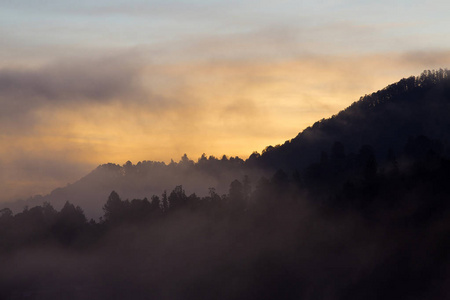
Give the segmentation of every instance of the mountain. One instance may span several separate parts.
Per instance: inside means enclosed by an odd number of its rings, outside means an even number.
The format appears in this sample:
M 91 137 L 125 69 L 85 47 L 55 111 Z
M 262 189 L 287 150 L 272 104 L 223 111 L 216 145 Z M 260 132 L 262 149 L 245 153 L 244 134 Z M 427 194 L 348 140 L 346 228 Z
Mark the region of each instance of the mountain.
M 163 162 L 145 161 L 133 164 L 129 161 L 122 165 L 109 163 L 101 165 L 75 183 L 53 190 L 50 194 L 43 196 L 37 195 L 26 200 L 3 204 L 17 213 L 27 206 L 32 207 L 46 202 L 50 203 L 57 209 L 61 209 L 66 201 L 82 207 L 87 217 L 96 219 L 103 215 L 103 205 L 113 189 L 126 199 L 149 198 L 153 195 L 160 195 L 165 191 L 169 192 L 176 186 L 182 186 L 189 193 L 196 193 L 200 195 L 207 195 L 210 188 L 214 188 L 215 192 L 221 195 L 227 193 L 230 182 L 237 178 L 242 179 L 246 175 L 256 179 L 267 173 L 257 167 L 245 166 L 245 161 L 237 157 L 229 157 L 224 156 L 220 159 L 213 156 L 208 157 L 204 155 L 195 162 L 184 155 L 178 163 L 172 161 L 169 165 Z
M 405 78 L 374 93 L 364 96 L 347 108 L 332 117 L 317 122 L 300 133 L 293 139 L 275 147 L 271 146 L 267 147 L 261 155 L 255 154 L 249 158 L 259 165 L 273 169 L 302 170 L 312 162 L 318 161 L 323 154 L 328 154 L 336 142 L 343 146 L 346 153 L 355 153 L 364 145 L 370 145 L 379 161 L 385 161 L 389 152 L 398 153 L 403 151 L 408 139 L 419 136 L 423 136 L 441 141 L 444 153 L 449 154 L 450 128 L 450 121 L 448 117 L 450 113 L 450 71 L 441 69 L 437 71 L 424 71 L 420 76 Z
M 437 71 L 424 71 L 420 76 L 405 78 L 359 100 L 333 117 L 319 121 L 282 145 L 269 146 L 259 155 L 256 151 L 245 161 L 237 157 L 208 158 L 204 155 L 195 162 L 185 156 L 177 163 L 166 164 L 161 162 L 145 161 L 133 165 L 130 161 L 123 165 L 105 164 L 98 167 L 89 174 L 72 184 L 52 191 L 49 195 L 33 197 L 25 201 L 6 204 L 14 210 L 19 212 L 25 205 L 34 206 L 47 201 L 59 209 L 68 201 L 82 207 L 89 218 L 98 218 L 103 214 L 102 207 L 111 191 L 115 190 L 124 198 L 128 199 L 149 197 L 160 194 L 165 190 L 169 191 L 180 184 L 190 193 L 207 194 L 209 188 L 214 188 L 219 195 L 228 192 L 229 185 L 235 178 L 240 180 L 247 175 L 254 184 L 263 176 L 270 176 L 280 168 L 290 174 L 295 171 L 308 177 L 306 170 L 311 164 L 327 157 L 357 153 L 365 144 L 370 146 L 377 160 L 381 165 L 387 161 L 389 155 L 402 152 L 412 137 L 425 136 L 432 140 L 438 140 L 439 144 L 435 150 L 440 151 L 442 155 L 449 156 L 450 126 L 450 71 L 441 69 Z

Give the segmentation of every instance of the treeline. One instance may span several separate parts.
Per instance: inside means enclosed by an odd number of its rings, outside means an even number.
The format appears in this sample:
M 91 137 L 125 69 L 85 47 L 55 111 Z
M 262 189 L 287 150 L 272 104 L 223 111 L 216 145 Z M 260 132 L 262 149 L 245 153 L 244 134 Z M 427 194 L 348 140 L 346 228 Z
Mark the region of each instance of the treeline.
M 227 193 L 230 182 L 237 178 L 243 178 L 244 174 L 254 179 L 265 173 L 256 166 L 252 167 L 246 167 L 244 161 L 237 157 L 228 157 L 224 155 L 219 157 L 203 155 L 195 161 L 191 160 L 186 154 L 177 162 L 173 161 L 167 164 L 163 162 L 145 161 L 134 163 L 128 161 L 122 165 L 110 163 L 101 165 L 75 183 L 53 190 L 50 194 L 43 196 L 35 196 L 21 202 L 12 203 L 8 206 L 14 212 L 20 212 L 26 204 L 31 207 L 49 201 L 55 208 L 61 209 L 67 201 L 83 208 L 87 217 L 97 219 L 103 215 L 102 207 L 109 193 L 114 190 L 124 197 L 131 199 L 154 195 L 160 195 L 165 190 L 170 192 L 175 186 L 182 184 L 187 191 L 199 193 L 207 196 L 209 187 L 214 187 L 220 195 Z
M 81 208 L 68 202 L 58 212 L 48 203 L 30 208 L 26 207 L 23 211 L 14 215 L 11 210 L 7 208 L 0 210 L 0 251 L 9 251 L 34 244 L 53 242 L 63 245 L 77 248 L 91 245 L 111 228 L 128 223 L 154 223 L 180 213 L 200 214 L 215 220 L 234 218 L 249 218 L 264 217 L 268 223 L 276 211 L 295 210 L 298 203 L 303 202 L 307 199 L 314 205 L 328 209 L 349 209 L 361 211 L 375 207 L 384 209 L 395 206 L 410 194 L 410 190 L 417 190 L 415 199 L 425 206 L 438 208 L 448 203 L 441 198 L 448 193 L 450 188 L 445 181 L 450 179 L 450 161 L 446 156 L 442 142 L 422 136 L 409 139 L 402 152 L 397 155 L 390 149 L 386 154 L 386 159 L 379 164 L 371 146 L 367 145 L 361 147 L 357 153 L 346 153 L 345 146 L 340 142 L 334 142 L 329 151 L 322 151 L 318 162 L 310 164 L 302 174 L 297 171 L 289 173 L 279 170 L 269 179 L 262 177 L 256 182 L 251 182 L 248 176 L 230 183 L 227 194 L 219 195 L 214 188 L 210 188 L 207 196 L 200 197 L 193 193 L 188 196 L 182 186 L 176 186 L 171 192 L 142 199 L 122 200 L 116 191 L 112 191 L 103 207 L 104 215 L 98 220 L 87 220 Z M 430 198 L 430 195 L 439 195 L 439 203 L 421 198 Z
M 98 220 L 87 220 L 81 208 L 67 202 L 61 210 L 57 211 L 48 203 L 30 208 L 26 207 L 23 211 L 14 215 L 11 210 L 7 208 L 0 210 L 0 251 L 8 252 L 33 245 L 41 245 L 47 243 L 55 243 L 76 249 L 88 247 L 109 230 L 118 226 L 131 223 L 148 225 L 162 220 L 171 218 L 179 213 L 185 213 L 200 214 L 213 220 L 225 218 L 243 218 L 251 210 L 258 210 L 272 208 L 281 205 L 284 201 L 279 202 L 268 195 L 273 195 L 276 190 L 278 197 L 295 197 L 297 185 L 288 180 L 288 176 L 284 172 L 280 171 L 270 180 L 263 178 L 258 182 L 254 191 L 249 179 L 246 175 L 242 181 L 234 180 L 230 185 L 228 194 L 218 195 L 213 187 L 209 189 L 209 195 L 205 197 L 199 197 L 195 193 L 187 195 L 182 186 L 177 186 L 169 193 L 164 192 L 161 196 L 153 195 L 150 200 L 146 198 L 142 199 L 122 200 L 116 192 L 112 191 L 103 207 L 104 215 Z
M 73 299 L 108 299 L 121 298 L 146 299 L 150 296 L 157 299 L 314 299 L 332 295 L 331 299 L 414 299 L 418 297 L 430 299 L 443 299 L 450 295 L 444 287 L 450 266 L 450 209 L 448 198 L 450 191 L 450 162 L 440 141 L 420 136 L 410 138 L 400 153 L 388 150 L 386 162 L 379 163 L 370 146 L 362 146 L 357 153 L 347 152 L 343 143 L 336 142 L 302 173 L 278 171 L 271 177 L 252 182 L 246 177 L 230 182 L 228 193 L 219 196 L 213 188 L 203 197 L 186 193 L 181 185 L 169 192 L 142 199 L 124 200 L 113 190 L 104 205 L 104 216 L 99 220 L 87 220 L 82 209 L 67 202 L 59 212 L 47 204 L 25 209 L 14 216 L 9 209 L 2 209 L 0 217 L 0 255 L 3 265 L 0 275 L 0 297 L 20 299 L 69 295 Z

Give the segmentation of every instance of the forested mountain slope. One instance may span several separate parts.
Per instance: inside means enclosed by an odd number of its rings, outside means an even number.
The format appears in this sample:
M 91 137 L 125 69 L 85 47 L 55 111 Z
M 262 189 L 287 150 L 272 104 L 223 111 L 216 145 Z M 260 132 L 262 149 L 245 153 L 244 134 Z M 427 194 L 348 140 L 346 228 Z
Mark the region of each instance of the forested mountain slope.
M 320 159 L 323 151 L 330 152 L 335 142 L 342 144 L 346 153 L 356 153 L 362 145 L 370 145 L 379 161 L 383 162 L 387 157 L 390 150 L 396 153 L 401 152 L 410 137 L 424 136 L 442 141 L 443 151 L 449 154 L 450 128 L 450 71 L 441 69 L 437 71 L 424 71 L 420 76 L 405 78 L 374 93 L 363 97 L 358 101 L 329 119 L 323 119 L 300 133 L 293 139 L 282 145 L 267 147 L 261 156 L 253 155 L 249 160 L 255 160 L 257 164 L 274 169 L 281 168 L 286 170 L 293 169 L 302 170 L 312 162 Z

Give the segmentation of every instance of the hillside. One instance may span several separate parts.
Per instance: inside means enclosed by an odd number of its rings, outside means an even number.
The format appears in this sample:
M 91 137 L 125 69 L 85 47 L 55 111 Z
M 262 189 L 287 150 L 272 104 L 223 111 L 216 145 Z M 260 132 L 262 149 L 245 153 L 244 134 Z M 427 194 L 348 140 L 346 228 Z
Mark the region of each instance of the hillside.
M 18 213 L 26 206 L 32 207 L 47 202 L 52 204 L 55 208 L 60 209 L 68 201 L 82 207 L 88 218 L 97 219 L 104 214 L 102 207 L 109 194 L 114 190 L 127 199 L 150 197 L 154 195 L 159 195 L 164 191 L 171 191 L 175 186 L 183 185 L 187 192 L 202 195 L 207 195 L 212 187 L 220 195 L 225 194 L 228 190 L 230 182 L 237 178 L 241 179 L 246 175 L 256 179 L 263 175 L 269 175 L 266 171 L 260 170 L 257 166 L 251 167 L 245 166 L 245 161 L 237 157 L 229 157 L 224 156 L 220 159 L 212 156 L 208 158 L 204 155 L 195 162 L 184 155 L 179 162 L 172 162 L 168 165 L 163 162 L 145 161 L 134 164 L 128 162 L 122 165 L 107 163 L 99 166 L 87 175 L 72 184 L 53 190 L 50 194 L 43 196 L 35 196 L 26 200 L 3 204 Z
M 268 146 L 261 156 L 254 155 L 253 159 L 260 165 L 274 169 L 281 168 L 288 170 L 302 170 L 312 162 L 318 161 L 324 151 L 329 153 L 334 143 L 339 142 L 343 145 L 346 153 L 356 153 L 362 145 L 370 145 L 373 149 L 378 160 L 382 162 L 386 160 L 389 150 L 398 153 L 402 151 L 409 138 L 423 135 L 433 139 L 440 140 L 443 144 L 445 152 L 449 154 L 450 128 L 450 121 L 448 117 L 450 112 L 450 71 L 442 69 L 438 71 L 424 71 L 420 76 L 405 78 L 374 93 L 361 98 L 346 109 L 331 117 L 317 122 L 300 133 L 293 139 L 275 147 Z

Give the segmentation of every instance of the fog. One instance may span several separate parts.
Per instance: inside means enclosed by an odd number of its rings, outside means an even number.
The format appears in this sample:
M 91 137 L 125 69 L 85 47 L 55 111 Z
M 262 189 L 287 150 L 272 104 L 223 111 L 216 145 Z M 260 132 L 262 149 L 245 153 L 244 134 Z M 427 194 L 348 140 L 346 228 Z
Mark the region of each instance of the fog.
M 330 138 L 322 138 L 318 144 L 302 140 L 302 134 L 283 145 L 267 148 L 262 154 L 254 153 L 245 161 L 236 157 L 200 157 L 195 163 L 185 155 L 178 163 L 145 162 L 102 165 L 76 183 L 54 191 L 49 196 L 29 198 L 28 207 L 14 212 L 7 208 L 0 210 L 0 297 L 7 299 L 36 299 L 59 298 L 84 299 L 197 299 L 201 298 L 226 299 L 443 299 L 449 298 L 450 242 L 449 204 L 450 156 L 447 148 L 444 113 L 448 97 L 448 71 L 439 70 L 403 80 L 361 100 L 336 117 L 316 123 L 306 134 L 339 132 L 342 125 L 360 129 L 362 111 L 371 116 L 364 121 L 372 140 L 384 142 L 348 147 L 348 140 L 330 142 Z M 419 128 L 413 117 L 425 104 L 431 112 L 441 109 L 438 120 L 441 126 L 429 121 Z M 379 130 L 400 128 L 403 136 L 390 145 Z M 393 107 L 408 109 L 411 113 L 401 114 L 404 123 L 384 111 Z M 384 158 L 379 154 L 380 146 L 390 150 Z M 306 163 L 305 153 L 313 157 L 304 168 L 295 169 Z M 379 122 L 384 121 L 378 129 L 369 125 Z M 424 135 L 429 129 L 434 133 L 430 138 Z M 272 168 L 289 165 L 285 170 Z M 308 147 L 310 152 L 298 152 Z
M 443 299 L 450 295 L 445 283 L 450 265 L 445 250 L 448 212 L 420 228 L 406 225 L 404 215 L 395 210 L 385 212 L 379 211 L 369 219 L 355 210 L 334 212 L 313 204 L 304 196 L 295 200 L 284 194 L 282 207 L 266 210 L 259 205 L 252 205 L 237 215 L 224 212 L 213 216 L 200 211 L 178 210 L 163 218 L 141 223 L 126 222 L 109 227 L 95 242 L 82 246 L 78 243 L 62 245 L 56 241 L 48 241 L 3 254 L 0 274 L 3 296 L 18 299 L 68 298 L 73 299 L 193 299 L 204 298 L 227 299 L 396 299 Z

